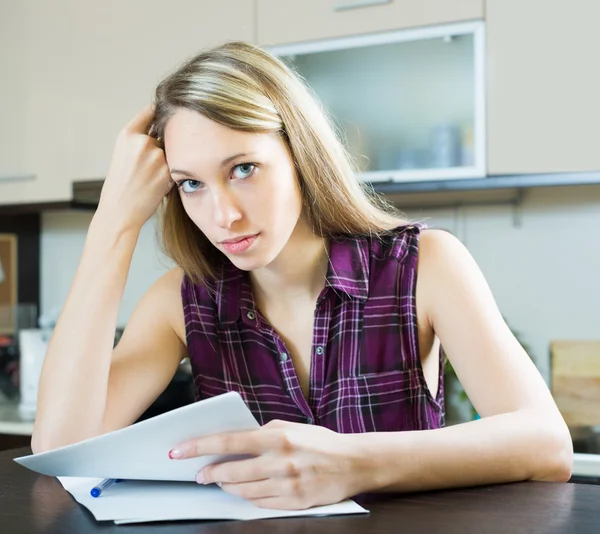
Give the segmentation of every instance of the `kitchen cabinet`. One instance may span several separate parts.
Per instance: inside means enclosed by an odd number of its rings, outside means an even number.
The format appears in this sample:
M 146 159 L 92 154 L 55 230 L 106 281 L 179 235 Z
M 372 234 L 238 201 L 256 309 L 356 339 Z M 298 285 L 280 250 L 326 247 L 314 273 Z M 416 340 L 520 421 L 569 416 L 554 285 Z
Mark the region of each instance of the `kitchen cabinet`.
M 5 2 L 0 5 L 0 65 L 3 81 L 0 102 L 0 116 L 2 116 L 2 128 L 0 128 L 0 198 L 2 194 L 2 186 L 8 178 L 23 174 L 26 166 L 23 145 L 25 134 L 24 122 L 25 118 L 25 102 L 21 97 L 25 90 L 26 80 L 24 65 L 25 35 L 25 11 L 23 4 L 17 3 L 13 9 Z
M 72 181 L 105 178 L 117 133 L 140 109 L 151 102 L 156 83 L 186 59 L 203 49 L 230 40 L 254 41 L 254 4 L 247 0 L 174 0 L 166 7 L 162 0 L 106 0 L 102 2 L 82 2 L 78 0 L 55 0 L 51 2 L 24 0 L 5 4 L 1 11 L 0 58 L 5 83 L 1 89 L 3 121 L 0 153 L 0 205 L 66 201 L 72 198 Z M 1 178 L 36 175 L 34 179 L 5 179 Z
M 600 38 L 597 27 L 600 19 L 600 3 L 596 0 L 550 1 L 544 0 L 486 0 L 487 39 L 487 78 L 488 170 L 489 174 L 534 173 L 600 170 L 600 71 L 597 67 Z
M 140 109 L 151 102 L 156 84 L 179 64 L 202 49 L 231 39 L 252 41 L 254 37 L 253 2 L 246 0 L 222 0 L 215 2 L 208 0 L 178 0 L 169 2 L 168 7 L 163 0 L 106 0 L 102 2 L 74 2 L 74 34 L 72 82 L 73 140 L 71 179 L 96 179 L 105 177 L 117 133 Z
M 588 171 L 599 170 L 600 73 L 595 67 L 600 38 L 595 26 L 600 17 L 600 1 L 574 0 L 568 3 L 539 0 L 393 0 L 173 0 L 166 12 L 164 2 L 153 0 L 83 2 L 74 0 L 4 2 L 0 8 L 0 65 L 3 75 L 0 103 L 3 125 L 0 134 L 0 204 L 57 202 L 70 200 L 72 182 L 105 178 L 117 131 L 142 107 L 151 101 L 157 81 L 198 50 L 233 39 L 257 42 L 278 55 L 304 75 L 342 127 L 350 125 L 349 136 L 360 118 L 344 114 L 346 109 L 360 110 L 376 102 L 391 111 L 378 122 L 363 126 L 370 136 L 353 135 L 358 156 L 374 146 L 380 152 L 358 162 L 367 164 L 364 177 L 370 181 L 444 179 L 492 175 Z M 463 162 L 452 167 L 428 169 L 418 159 L 431 135 L 456 136 L 448 125 L 459 122 Z M 386 91 L 385 99 L 358 89 L 363 84 L 370 90 Z M 361 147 L 374 133 L 384 137 Z M 474 28 L 470 35 L 459 28 Z
M 369 182 L 412 181 L 483 177 L 486 173 L 485 150 L 485 29 L 483 20 L 409 29 L 266 47 L 269 51 L 278 56 L 307 81 L 327 110 L 354 160 L 361 179 Z
M 0 180 L 0 204 L 49 201 L 68 198 L 70 191 L 67 183 L 68 165 L 68 152 L 70 147 L 68 90 L 71 73 L 70 64 L 71 35 L 70 0 L 57 0 L 50 2 L 24 0 L 20 2 L 4 2 L 1 13 L 0 53 L 3 83 L 0 92 L 0 100 L 2 108 L 2 131 L 0 135 L 0 174 L 4 179 Z
M 428 26 L 453 22 L 482 19 L 484 14 L 483 0 L 295 0 L 257 0 L 257 40 L 260 45 L 269 45 L 316 40 L 383 31 Z

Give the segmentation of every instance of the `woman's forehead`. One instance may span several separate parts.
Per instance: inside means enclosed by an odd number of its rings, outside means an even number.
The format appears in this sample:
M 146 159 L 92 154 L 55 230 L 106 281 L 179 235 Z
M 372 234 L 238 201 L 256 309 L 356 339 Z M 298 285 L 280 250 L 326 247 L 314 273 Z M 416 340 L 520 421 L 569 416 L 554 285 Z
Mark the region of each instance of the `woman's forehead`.
M 188 110 L 180 110 L 169 119 L 164 132 L 164 141 L 165 151 L 171 167 L 183 168 L 189 171 L 188 167 L 201 165 L 220 166 L 226 158 L 230 158 L 236 154 L 251 154 L 256 157 L 260 156 L 275 155 L 285 148 L 280 138 L 276 134 L 247 132 L 233 129 L 218 123 L 194 111 Z

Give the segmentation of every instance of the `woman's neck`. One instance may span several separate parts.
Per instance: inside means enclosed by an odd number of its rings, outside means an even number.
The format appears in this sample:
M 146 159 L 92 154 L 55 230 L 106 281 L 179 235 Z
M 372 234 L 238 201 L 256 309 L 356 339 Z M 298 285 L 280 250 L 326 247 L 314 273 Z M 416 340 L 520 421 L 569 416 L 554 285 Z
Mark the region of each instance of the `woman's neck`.
M 257 306 L 281 302 L 304 301 L 308 299 L 314 302 L 324 287 L 328 268 L 329 258 L 328 243 L 327 239 L 315 235 L 304 221 L 300 220 L 294 230 L 288 242 L 276 259 L 267 266 L 250 273 L 250 277 Z

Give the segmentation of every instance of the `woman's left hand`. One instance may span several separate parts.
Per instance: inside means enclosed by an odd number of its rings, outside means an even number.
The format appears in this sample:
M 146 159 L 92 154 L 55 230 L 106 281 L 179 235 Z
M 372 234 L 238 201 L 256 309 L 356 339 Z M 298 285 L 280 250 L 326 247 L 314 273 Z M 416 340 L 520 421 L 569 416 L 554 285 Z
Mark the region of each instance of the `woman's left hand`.
M 252 455 L 249 459 L 230 461 L 205 467 L 198 473 L 197 482 L 202 484 L 217 483 L 224 491 L 251 501 L 259 507 L 277 509 L 305 509 L 315 506 L 336 503 L 366 490 L 369 472 L 366 459 L 361 457 L 356 435 L 337 433 L 323 427 L 275 420 L 256 430 L 226 433 L 200 438 L 181 444 L 170 451 L 169 456 L 175 460 L 207 455 Z

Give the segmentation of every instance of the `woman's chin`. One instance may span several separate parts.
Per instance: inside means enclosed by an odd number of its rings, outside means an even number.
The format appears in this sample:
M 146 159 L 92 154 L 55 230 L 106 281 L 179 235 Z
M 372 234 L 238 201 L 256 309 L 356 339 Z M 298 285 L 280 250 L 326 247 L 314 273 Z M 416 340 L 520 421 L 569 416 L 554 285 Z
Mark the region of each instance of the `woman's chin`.
M 254 256 L 227 255 L 228 258 L 233 265 L 239 269 L 245 271 L 253 271 L 264 267 L 270 263 L 267 259 L 263 257 L 258 255 Z

